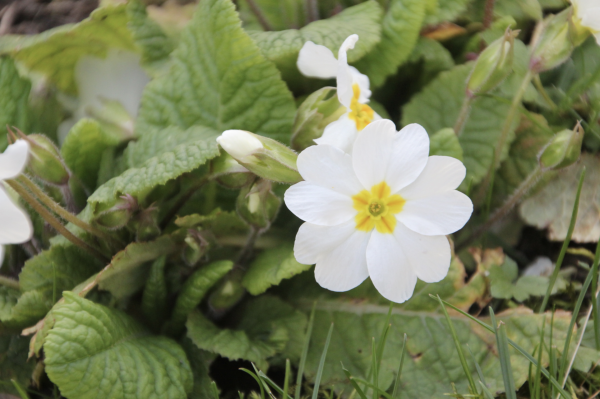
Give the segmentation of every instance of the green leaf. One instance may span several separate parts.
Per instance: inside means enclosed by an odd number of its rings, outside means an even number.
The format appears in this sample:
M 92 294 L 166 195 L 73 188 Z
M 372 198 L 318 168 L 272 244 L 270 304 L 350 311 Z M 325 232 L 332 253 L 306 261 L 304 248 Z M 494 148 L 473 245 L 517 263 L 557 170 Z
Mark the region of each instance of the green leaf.
M 289 81 L 300 76 L 296 64 L 299 51 L 307 40 L 328 47 L 336 56 L 341 45 L 346 38 L 352 34 L 359 34 L 359 40 L 356 44 L 354 49 L 348 52 L 348 61 L 352 63 L 360 59 L 370 52 L 381 39 L 381 24 L 382 10 L 376 2 L 368 1 L 346 9 L 329 19 L 313 22 L 299 30 L 293 29 L 276 32 L 266 32 L 250 31 L 249 33 L 265 56 L 276 64 L 288 82 Z
M 597 242 L 600 237 L 600 215 L 597 211 L 600 207 L 600 198 L 597 194 L 600 187 L 600 161 L 597 156 L 585 152 L 579 162 L 561 171 L 544 187 L 521 204 L 519 212 L 525 222 L 540 229 L 548 229 L 548 239 L 555 241 L 561 241 L 565 239 L 570 221 L 578 183 L 579 176 L 583 167 L 586 167 L 586 175 L 581 194 L 577 221 L 573 231 L 572 240 L 576 242 L 585 243 Z
M 306 6 L 304 0 L 254 0 L 254 2 L 271 29 L 273 31 L 278 31 L 291 28 L 296 29 L 306 24 Z M 262 30 L 262 27 L 249 5 L 247 0 L 242 0 L 237 3 L 246 29 L 250 27 Z
M 430 136 L 430 156 L 435 155 L 450 156 L 462 161 L 463 157 L 463 152 L 458 138 L 452 128 L 445 128 Z
M 207 135 L 203 133 L 204 139 L 185 144 L 181 144 L 169 151 L 162 152 L 159 147 L 154 150 L 161 152 L 158 156 L 149 159 L 140 166 L 129 169 L 120 175 L 110 180 L 99 188 L 88 198 L 88 202 L 95 210 L 100 205 L 114 202 L 120 195 L 130 194 L 141 203 L 154 187 L 165 184 L 170 180 L 174 179 L 183 174 L 194 170 L 219 154 L 218 148 L 215 139 L 216 135 Z M 137 156 L 143 158 L 144 154 L 140 152 Z M 189 130 L 197 131 L 197 127 Z
M 252 262 L 248 270 L 242 280 L 242 285 L 253 295 L 258 295 L 263 293 L 270 287 L 274 285 L 278 285 L 282 280 L 291 278 L 295 275 L 307 270 L 311 268 L 311 265 L 304 265 L 297 262 L 293 253 L 293 246 L 290 244 L 285 244 L 276 248 L 264 251 Z
M 210 288 L 228 273 L 233 267 L 233 262 L 229 261 L 218 261 L 205 266 L 198 270 L 187 279 L 180 292 L 173 310 L 171 319 L 167 326 L 167 330 L 176 335 L 182 331 L 189 314 L 198 306 Z
M 472 68 L 472 63 L 458 66 L 449 71 L 443 72 L 411 100 L 403 109 L 402 126 L 411 123 L 419 123 L 428 131 L 430 135 L 444 128 L 454 126 L 464 99 L 467 78 Z M 493 155 L 505 120 L 508 113 L 509 105 L 494 98 L 484 97 L 474 100 L 470 116 L 459 139 L 460 144 L 463 150 L 464 162 L 467 169 L 466 182 L 473 180 L 473 184 L 479 183 L 491 167 Z M 508 138 L 504 149 L 502 159 L 506 158 L 512 137 Z
M 15 303 L 13 293 L 8 294 L 8 298 L 0 300 L 8 302 L 7 305 L 12 305 L 9 312 L 6 307 L 0 315 L 0 321 L 3 326 L 13 329 L 28 327 L 34 324 L 44 317 L 48 311 L 52 308 L 52 298 L 49 293 L 38 290 L 24 292 L 19 295 Z M 0 295 L 7 295 L 5 293 L 0 292 Z
M 30 124 L 29 118 L 30 118 L 29 98 L 31 87 L 31 83 L 20 76 L 16 68 L 14 61 L 8 57 L 0 56 L 0 151 L 4 151 L 7 144 L 6 138 L 7 132 L 6 126 L 15 126 L 23 131 L 28 132 Z
M 167 307 L 167 285 L 165 276 L 166 256 L 161 256 L 152 263 L 147 280 L 146 279 L 141 305 L 143 314 L 148 323 L 157 331 L 166 317 Z
M 33 359 L 28 359 L 29 339 L 30 338 L 18 335 L 0 335 L 0 368 L 0 393 L 18 394 L 12 385 L 11 380 L 15 380 L 23 387 L 28 387 L 35 367 L 36 363 Z
M 194 382 L 192 393 L 188 397 L 195 399 L 215 399 L 211 389 L 211 378 L 209 375 L 209 366 L 216 356 L 208 352 L 198 349 L 186 336 L 182 341 L 182 345 L 186 353 L 191 365 Z
M 152 336 L 139 324 L 129 316 L 119 311 L 95 304 L 72 293 L 65 292 L 65 302 L 53 310 L 54 326 L 47 336 L 44 344 L 46 371 L 51 381 L 57 384 L 62 394 L 67 397 L 84 399 L 101 397 L 122 398 L 186 398 L 192 388 L 192 376 L 191 369 L 183 349 L 175 342 L 163 336 Z
M 379 87 L 384 83 L 387 77 L 396 73 L 399 66 L 409 58 L 417 42 L 425 14 L 425 2 L 421 0 L 392 0 L 382 23 L 382 35 L 380 43 L 365 57 L 360 60 L 355 66 L 363 73 L 369 76 L 372 86 Z
M 428 12 L 425 18 L 425 24 L 430 25 L 435 25 L 445 21 L 452 21 L 465 11 L 466 11 L 467 7 L 472 0 L 433 0 L 435 4 Z
M 67 165 L 76 177 L 80 179 L 88 189 L 94 189 L 98 181 L 98 172 L 103 154 L 105 150 L 118 144 L 119 140 L 111 136 L 104 131 L 98 122 L 92 119 L 85 118 L 77 122 L 69 132 L 61 148 L 61 153 Z
M 247 302 L 244 309 L 239 322 L 235 329 L 221 329 L 216 326 L 198 311 L 191 313 L 186 324 L 188 331 L 187 335 L 198 348 L 221 355 L 232 360 L 243 359 L 257 363 L 261 369 L 266 366 L 267 359 L 282 352 L 287 356 L 294 358 L 299 358 L 303 342 L 303 333 L 306 322 L 306 318 L 302 313 L 295 310 L 289 305 L 274 297 L 262 296 Z
M 243 129 L 288 142 L 295 111 L 295 107 L 292 96 L 275 67 L 265 59 L 255 44 L 242 29 L 233 2 L 226 0 L 208 0 L 200 3 L 194 17 L 181 34 L 180 44 L 172 54 L 172 59 L 169 70 L 150 83 L 145 89 L 135 131 L 140 137 L 153 130 L 158 130 L 171 126 L 176 126 L 184 130 L 194 125 L 206 126 L 221 132 L 227 129 Z
M 168 57 L 175 47 L 176 43 L 172 38 L 168 37 L 158 24 L 148 17 L 145 6 L 138 0 L 128 2 L 126 9 L 129 20 L 127 25 L 137 46 L 141 49 L 142 55 L 141 60 L 142 64 L 155 74 L 167 68 Z
M 109 49 L 118 48 L 135 52 L 137 50 L 131 34 L 127 27 L 128 19 L 124 5 L 104 7 L 97 9 L 85 20 L 75 25 L 65 25 L 34 36 L 27 36 L 7 37 L 0 41 L 0 53 L 11 53 L 15 59 L 34 71 L 43 74 L 60 89 L 70 94 L 77 94 L 77 85 L 75 79 L 75 67 L 80 58 L 85 55 L 105 58 Z
M 175 223 L 178 227 L 187 228 L 199 228 L 210 231 L 218 237 L 235 234 L 242 235 L 246 235 L 249 230 L 248 225 L 240 219 L 236 212 L 227 212 L 217 208 L 208 215 L 193 214 L 177 218 Z
M 441 44 L 437 41 L 424 37 L 420 37 L 408 61 L 411 64 L 416 64 L 415 69 L 411 69 L 410 75 L 418 74 L 419 78 L 419 87 L 420 87 L 432 80 L 438 73 L 450 69 L 456 65 L 451 53 Z

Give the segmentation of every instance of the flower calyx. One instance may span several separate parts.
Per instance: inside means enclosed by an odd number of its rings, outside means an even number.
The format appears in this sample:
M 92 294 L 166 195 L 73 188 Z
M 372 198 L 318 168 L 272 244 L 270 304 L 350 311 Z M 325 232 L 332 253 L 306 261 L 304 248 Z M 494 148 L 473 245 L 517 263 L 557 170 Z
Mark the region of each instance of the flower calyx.
M 281 199 L 274 194 L 272 190 L 272 182 L 263 179 L 259 179 L 254 183 L 243 188 L 239 194 L 236 203 L 236 209 L 239 216 L 247 223 L 259 229 L 267 229 L 276 217 L 281 205 Z
M 94 219 L 94 223 L 109 230 L 117 230 L 127 225 L 133 216 L 138 210 L 138 202 L 134 197 L 128 194 L 126 194 L 119 197 L 111 206 L 107 206 L 103 209 L 98 210 L 97 216 Z
M 556 170 L 564 168 L 571 165 L 577 161 L 581 154 L 581 150 L 584 134 L 583 126 L 578 122 L 572 131 L 567 129 L 558 132 L 551 141 L 542 151 L 539 157 L 539 165 L 545 170 Z

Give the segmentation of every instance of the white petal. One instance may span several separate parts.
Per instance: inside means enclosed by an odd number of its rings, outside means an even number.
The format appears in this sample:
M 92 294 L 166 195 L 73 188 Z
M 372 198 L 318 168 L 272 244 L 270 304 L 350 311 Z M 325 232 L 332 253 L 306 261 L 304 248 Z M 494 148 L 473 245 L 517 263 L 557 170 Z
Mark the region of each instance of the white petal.
M 401 303 L 409 299 L 412 295 L 416 284 L 417 278 L 402 248 L 396 239 L 393 234 L 380 234 L 375 230 L 371 235 L 367 248 L 367 265 L 370 277 L 374 285 L 383 297 L 391 301 Z
M 592 7 L 586 10 L 585 14 L 581 15 L 581 24 L 589 28 L 595 33 L 600 32 L 600 8 L 600 4 L 596 3 L 597 7 Z
M 18 140 L 13 144 L 8 146 L 4 152 L 5 153 L 0 154 L 0 181 L 17 177 L 24 169 L 27 163 L 30 146 L 28 142 L 24 140 Z
M 349 237 L 330 252 L 319 258 L 316 263 L 315 270 L 315 277 L 317 282 L 323 287 L 336 292 L 347 291 L 357 286 L 365 280 L 369 274 L 367 267 L 366 256 L 366 250 L 369 239 L 370 233 L 360 231 L 356 230 L 352 227 L 354 231 Z
M 428 283 L 432 283 L 440 281 L 447 275 L 451 260 L 451 250 L 449 242 L 446 236 L 426 236 L 415 232 L 398 223 L 393 234 L 403 250 L 413 270 L 418 278 Z
M 466 175 L 466 169 L 463 163 L 455 158 L 444 156 L 432 156 L 428 158 L 426 166 L 416 180 L 398 192 L 404 199 L 418 199 L 456 189 L 464 179 Z
M 386 119 L 375 121 L 366 126 L 360 133 L 355 141 L 352 156 L 354 170 L 358 179 L 366 189 L 370 189 L 374 185 L 384 181 L 390 162 L 394 140 L 396 132 L 394 123 Z
M 0 187 L 0 245 L 5 244 L 19 244 L 30 240 L 33 232 L 32 226 L 28 215 L 10 199 L 4 188 Z
M 355 122 L 348 117 L 348 113 L 344 113 L 338 120 L 331 123 L 324 129 L 323 135 L 319 138 L 313 141 L 322 146 L 324 144 L 333 146 L 340 149 L 346 153 L 350 154 L 358 133 Z
M 333 226 L 348 221 L 356 215 L 353 205 L 351 197 L 308 182 L 300 182 L 290 187 L 286 192 L 284 196 L 285 203 L 289 210 L 302 220 L 315 224 L 323 226 Z
M 358 101 L 363 104 L 368 103 L 372 93 L 371 94 L 370 87 L 370 83 L 369 78 L 365 75 L 359 72 L 355 67 L 349 66 L 349 69 L 354 83 L 358 83 L 360 90 L 360 96 Z
M 315 264 L 319 258 L 324 256 L 330 252 L 350 237 L 355 230 L 355 224 L 354 219 L 334 226 L 320 226 L 309 223 L 304 223 L 299 229 L 295 239 L 294 248 L 294 254 L 297 261 L 303 264 Z
M 311 41 L 307 41 L 300 51 L 297 62 L 297 67 L 304 76 L 324 79 L 335 78 L 337 73 L 338 63 L 334 55 L 331 50 L 324 46 L 315 44 Z
M 327 145 L 317 145 L 306 149 L 297 157 L 297 164 L 298 170 L 304 180 L 317 185 L 350 196 L 355 195 L 363 189 L 356 177 L 353 170 L 351 157 L 338 148 Z
M 337 93 L 340 103 L 349 108 L 353 94 L 352 85 L 354 81 L 353 76 L 347 61 L 347 51 L 354 48 L 355 43 L 358 41 L 358 35 L 354 34 L 345 39 L 338 52 L 337 83 Z
M 407 227 L 412 230 L 421 234 L 430 236 L 435 235 L 446 235 L 451 234 L 462 228 L 469 219 L 473 211 L 473 205 L 468 196 L 454 190 L 443 193 L 419 199 L 406 201 L 401 212 L 396 215 L 397 219 Z
M 394 136 L 393 148 L 391 158 L 385 179 L 394 193 L 416 180 L 427 164 L 429 152 L 429 138 L 424 128 L 417 124 L 411 124 L 406 126 Z

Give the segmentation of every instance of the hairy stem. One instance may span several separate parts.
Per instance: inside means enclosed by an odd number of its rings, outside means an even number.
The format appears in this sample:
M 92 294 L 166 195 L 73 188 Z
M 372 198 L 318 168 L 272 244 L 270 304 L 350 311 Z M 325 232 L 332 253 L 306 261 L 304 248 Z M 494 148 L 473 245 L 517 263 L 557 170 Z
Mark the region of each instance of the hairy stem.
M 261 10 L 255 2 L 254 0 L 246 0 L 251 10 L 256 17 L 260 25 L 262 26 L 265 31 L 269 31 L 273 30 L 269 23 L 265 17 Z
M 5 182 L 18 194 L 47 222 L 60 234 L 76 245 L 88 252 L 103 262 L 107 262 L 109 259 L 98 250 L 76 236 L 72 233 L 47 209 L 34 198 L 25 187 L 15 180 L 6 180 Z
M 8 277 L 2 276 L 0 276 L 0 285 L 19 290 L 20 289 L 20 285 L 18 281 Z
M 534 170 L 517 188 L 504 204 L 499 208 L 481 225 L 476 229 L 465 239 L 455 246 L 457 252 L 466 247 L 488 230 L 497 222 L 506 216 L 520 201 L 527 192 L 534 186 L 544 173 L 540 166 L 537 166 Z
M 57 203 L 31 180 L 26 175 L 21 175 L 16 179 L 23 185 L 44 205 L 53 212 L 66 221 L 97 237 L 123 247 L 124 244 L 107 233 L 99 229 L 94 227 L 80 219 L 75 215 L 65 209 Z
M 251 226 L 251 230 L 250 234 L 247 239 L 246 243 L 237 258 L 236 265 L 244 267 L 243 266 L 250 257 L 251 257 L 254 247 L 256 241 L 261 231 L 257 227 Z
M 550 97 L 544 87 L 539 76 L 539 74 L 536 74 L 533 79 L 533 82 L 537 90 L 542 96 L 547 103 L 554 112 L 557 108 L 557 106 L 554 102 Z
M 471 108 L 472 103 L 474 99 L 474 97 L 467 94 L 463 102 L 460 110 L 459 115 L 454 126 L 454 131 L 457 136 L 461 135 L 465 125 L 468 120 L 470 114 Z

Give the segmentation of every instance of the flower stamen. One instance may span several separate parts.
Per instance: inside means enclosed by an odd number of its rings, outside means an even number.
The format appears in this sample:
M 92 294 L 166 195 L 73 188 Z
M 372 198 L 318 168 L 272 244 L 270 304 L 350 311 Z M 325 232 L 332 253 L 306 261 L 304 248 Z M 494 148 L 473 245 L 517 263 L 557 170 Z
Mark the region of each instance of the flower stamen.
M 385 234 L 389 234 L 393 233 L 397 222 L 394 215 L 398 213 L 402 210 L 405 200 L 398 194 L 391 195 L 391 189 L 386 182 L 382 182 L 373 186 L 370 191 L 363 190 L 352 197 L 354 209 L 358 211 L 355 217 L 356 229 L 363 231 L 370 231 L 374 228 L 379 232 Z
M 351 99 L 350 110 L 348 117 L 354 121 L 356 125 L 357 130 L 360 131 L 365 128 L 368 124 L 372 122 L 374 118 L 374 112 L 372 108 L 366 104 L 360 103 L 359 100 L 361 92 L 358 84 L 354 83 L 352 87 L 353 89 L 353 98 Z

